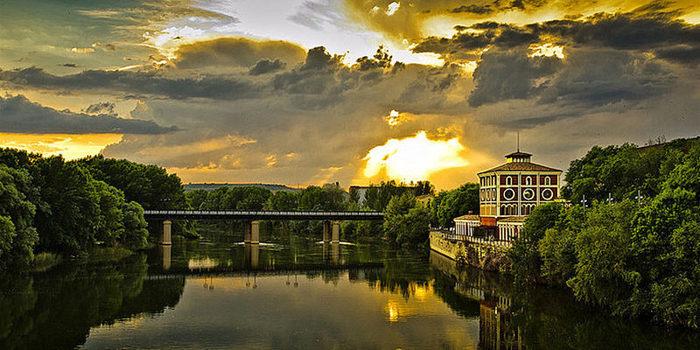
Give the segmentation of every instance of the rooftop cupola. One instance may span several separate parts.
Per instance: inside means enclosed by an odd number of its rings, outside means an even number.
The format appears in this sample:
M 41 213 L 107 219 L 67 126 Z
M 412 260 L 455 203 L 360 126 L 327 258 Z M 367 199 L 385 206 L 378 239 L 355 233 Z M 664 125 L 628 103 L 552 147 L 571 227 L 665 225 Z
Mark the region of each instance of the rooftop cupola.
M 506 158 L 506 162 L 509 163 L 530 163 L 531 161 L 531 154 L 518 151 L 513 153 L 512 153 L 505 156 Z

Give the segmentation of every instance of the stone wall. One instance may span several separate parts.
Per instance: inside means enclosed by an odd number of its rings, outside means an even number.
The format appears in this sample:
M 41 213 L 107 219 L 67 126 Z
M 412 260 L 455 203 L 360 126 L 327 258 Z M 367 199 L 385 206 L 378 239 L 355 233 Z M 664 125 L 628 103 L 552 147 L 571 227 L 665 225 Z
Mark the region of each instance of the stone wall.
M 508 247 L 496 244 L 456 241 L 445 239 L 443 233 L 436 231 L 430 231 L 430 245 L 431 249 L 449 258 L 454 260 L 459 264 L 468 264 L 485 270 L 494 271 L 509 272 L 511 263 L 505 254 Z

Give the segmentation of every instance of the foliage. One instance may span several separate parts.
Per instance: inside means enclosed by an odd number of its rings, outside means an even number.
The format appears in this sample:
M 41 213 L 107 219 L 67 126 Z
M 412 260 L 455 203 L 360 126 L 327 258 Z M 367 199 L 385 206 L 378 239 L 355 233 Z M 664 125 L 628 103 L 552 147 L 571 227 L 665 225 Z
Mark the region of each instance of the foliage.
M 4 165 L 0 165 L 0 268 L 7 262 L 12 261 L 22 263 L 29 263 L 33 256 L 33 248 L 38 239 L 36 230 L 33 225 L 36 206 L 30 201 L 37 196 L 36 190 L 31 186 L 31 178 L 26 170 L 9 168 Z
M 269 210 L 284 211 L 294 211 L 298 206 L 298 196 L 296 193 L 287 191 L 279 191 L 270 196 L 266 205 L 265 209 Z
M 168 174 L 164 168 L 153 165 L 146 165 L 132 162 L 122 159 L 121 160 L 105 158 L 101 155 L 91 157 L 87 157 L 76 162 L 87 167 L 94 178 L 122 190 L 127 201 L 137 201 L 144 209 L 180 209 L 187 208 L 187 203 L 181 181 L 176 174 Z
M 377 185 L 373 184 L 368 187 L 365 196 L 365 200 L 363 204 L 365 207 L 375 211 L 384 211 L 392 197 L 401 195 L 408 192 L 416 196 L 427 194 L 434 194 L 435 188 L 429 181 L 420 181 L 416 183 L 407 184 L 401 183 L 397 183 L 393 180 L 382 182 Z M 356 194 L 351 193 L 351 199 L 352 197 L 356 202 L 358 199 Z
M 455 225 L 453 219 L 459 216 L 471 213 L 479 213 L 479 184 L 473 183 L 466 183 L 456 189 L 449 191 L 442 191 L 431 204 L 431 215 L 434 223 L 441 227 L 451 227 Z
M 573 199 L 585 192 L 577 192 L 585 187 L 589 198 L 602 197 L 608 190 L 612 193 L 626 193 L 627 199 L 613 203 L 594 200 L 591 209 L 576 205 L 569 208 L 554 203 L 538 206 L 527 219 L 521 239 L 516 242 L 510 252 L 515 276 L 522 281 L 544 281 L 569 286 L 578 299 L 609 308 L 614 314 L 652 319 L 657 322 L 694 328 L 700 328 L 700 211 L 700 143 L 674 142 L 638 151 L 629 146 L 601 148 L 594 148 L 584 159 L 592 163 L 573 161 L 571 173 L 587 176 L 572 175 L 573 182 L 569 189 Z M 644 190 L 649 199 L 641 201 L 630 199 L 635 194 L 625 189 L 635 186 Z M 637 164 L 647 170 L 630 169 L 625 162 Z M 618 166 L 628 170 L 620 172 L 611 168 Z
M 147 233 L 142 207 L 134 202 L 127 202 L 122 191 L 104 182 L 93 178 L 90 168 L 83 162 L 67 162 L 61 157 L 43 157 L 23 151 L 8 149 L 0 149 L 0 268 L 10 263 L 27 264 L 32 262 L 35 251 L 73 254 L 81 254 L 98 245 L 111 246 L 122 245 L 131 248 L 141 248 L 146 246 Z
M 419 202 L 415 198 L 411 193 L 405 193 L 400 196 L 395 196 L 390 200 L 385 212 L 385 219 L 383 224 L 385 237 L 388 241 L 401 245 L 410 245 L 415 246 L 426 242 L 429 234 L 429 211 Z
M 660 193 L 663 181 L 676 166 L 683 161 L 684 153 L 699 142 L 694 139 L 678 139 L 668 143 L 646 147 L 641 149 L 631 144 L 625 144 L 621 146 L 593 147 L 583 158 L 572 161 L 565 177 L 566 184 L 562 189 L 563 196 L 575 203 L 579 203 L 584 195 L 590 200 L 605 200 L 609 194 L 616 200 L 633 199 L 639 190 L 647 198 L 653 197 Z

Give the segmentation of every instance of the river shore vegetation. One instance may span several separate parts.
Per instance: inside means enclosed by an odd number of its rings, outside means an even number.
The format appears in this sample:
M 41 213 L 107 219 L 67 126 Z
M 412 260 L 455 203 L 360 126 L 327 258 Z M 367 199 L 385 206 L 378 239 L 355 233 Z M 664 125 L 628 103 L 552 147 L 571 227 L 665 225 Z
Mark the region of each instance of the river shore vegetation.
M 106 159 L 100 156 L 92 157 L 76 161 L 65 161 L 61 156 L 43 157 L 38 154 L 12 149 L 0 149 L 0 268 L 10 265 L 33 265 L 41 269 L 51 262 L 61 261 L 59 255 L 74 257 L 84 256 L 92 252 L 103 255 L 109 252 L 119 252 L 120 257 L 127 250 L 147 248 L 149 235 L 143 213 L 144 208 L 176 208 L 186 205 L 184 192 L 178 176 L 167 174 L 163 168 L 143 165 L 123 160 Z
M 676 140 L 669 143 L 641 148 L 628 144 L 603 148 L 594 146 L 583 158 L 572 161 L 562 193 L 575 205 L 565 206 L 559 203 L 550 203 L 537 207 L 526 221 L 521 239 L 515 242 L 509 254 L 512 264 L 511 270 L 519 282 L 542 282 L 568 287 L 579 300 L 608 309 L 613 315 L 650 320 L 657 323 L 698 329 L 700 325 L 700 144 L 690 140 Z

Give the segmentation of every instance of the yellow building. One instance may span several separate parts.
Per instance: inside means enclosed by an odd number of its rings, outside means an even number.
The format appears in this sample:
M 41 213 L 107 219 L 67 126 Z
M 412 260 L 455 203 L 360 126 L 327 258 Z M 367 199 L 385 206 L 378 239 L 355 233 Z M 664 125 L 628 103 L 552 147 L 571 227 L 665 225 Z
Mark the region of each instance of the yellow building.
M 530 162 L 533 155 L 519 151 L 506 155 L 506 163 L 485 171 L 478 173 L 480 181 L 480 215 L 465 215 L 454 219 L 456 236 L 464 235 L 463 239 L 475 235 L 477 229 L 481 229 L 482 235 L 487 231 L 491 239 L 498 241 L 511 242 L 519 237 L 526 217 L 540 204 L 557 200 L 560 194 L 560 183 L 562 171 Z

